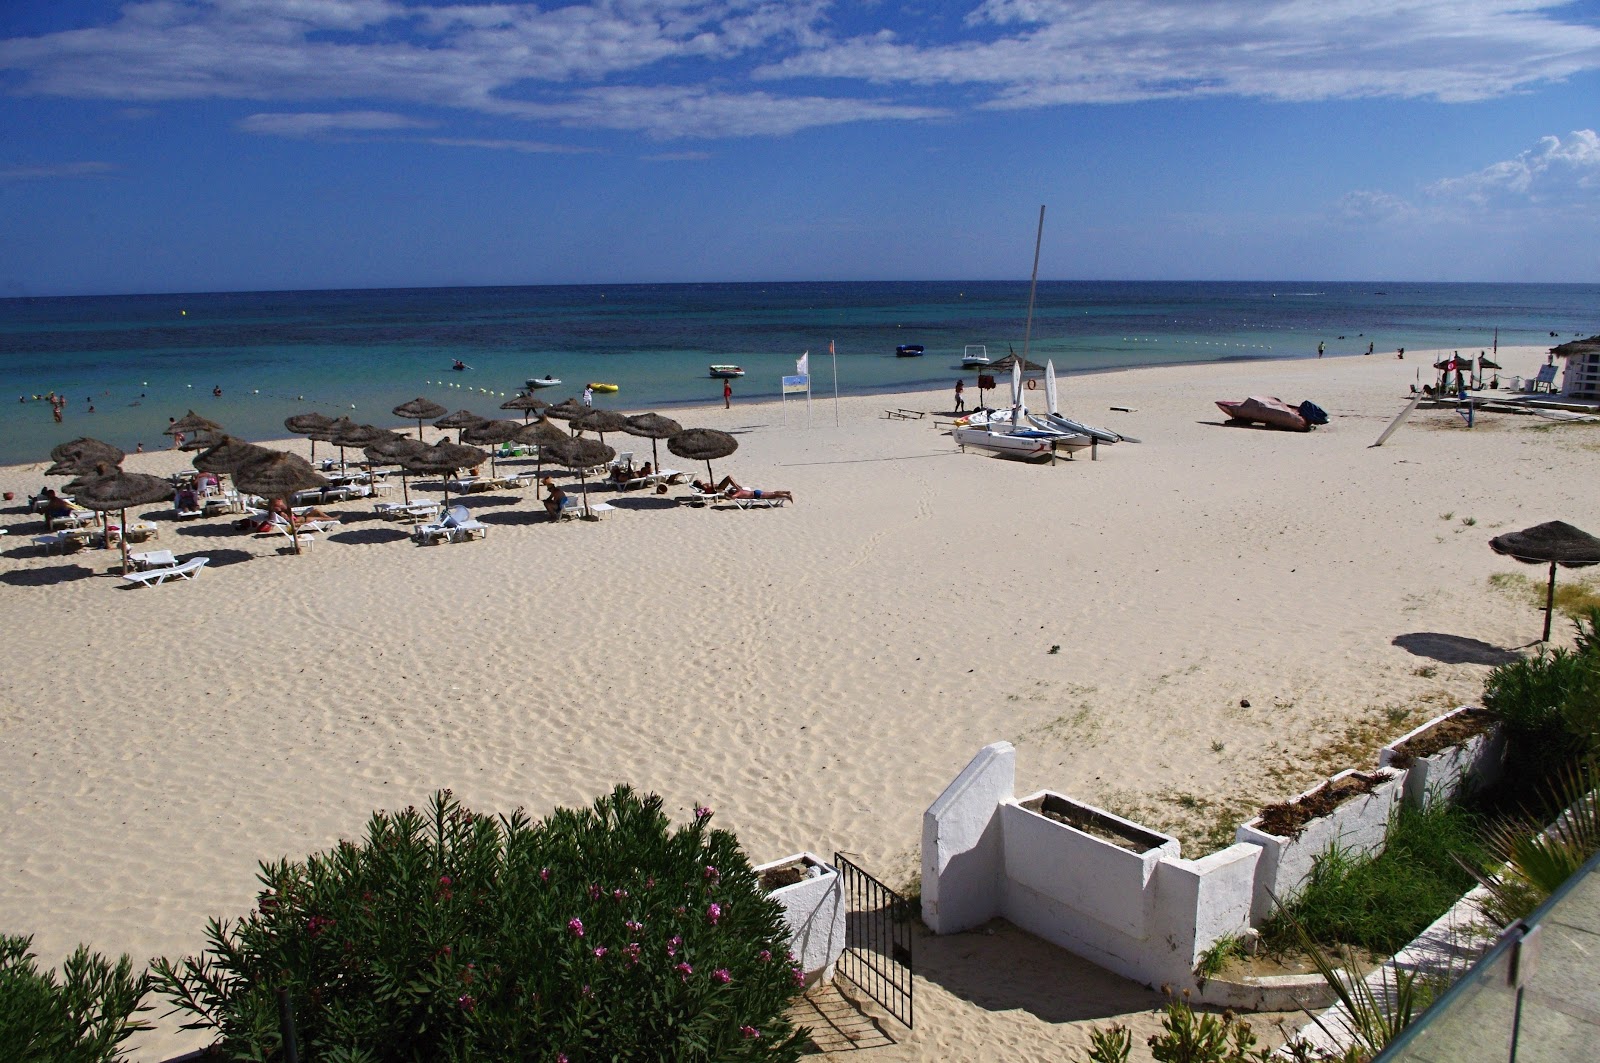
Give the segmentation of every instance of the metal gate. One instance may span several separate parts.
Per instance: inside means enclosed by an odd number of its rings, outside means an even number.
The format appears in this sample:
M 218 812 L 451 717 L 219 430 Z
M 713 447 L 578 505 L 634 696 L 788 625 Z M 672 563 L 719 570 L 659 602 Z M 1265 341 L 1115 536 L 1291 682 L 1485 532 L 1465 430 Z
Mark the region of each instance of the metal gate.
M 913 989 L 912 912 L 907 901 L 839 852 L 834 853 L 835 866 L 841 875 L 846 904 L 846 944 L 838 962 L 838 971 L 909 1029 L 913 1026 Z

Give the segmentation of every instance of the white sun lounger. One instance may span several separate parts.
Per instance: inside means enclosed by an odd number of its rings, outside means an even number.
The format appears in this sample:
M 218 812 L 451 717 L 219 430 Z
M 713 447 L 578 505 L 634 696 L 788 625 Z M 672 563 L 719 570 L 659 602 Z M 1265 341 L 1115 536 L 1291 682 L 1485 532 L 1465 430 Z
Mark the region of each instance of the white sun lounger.
M 122 578 L 129 583 L 136 585 L 162 584 L 171 579 L 191 580 L 209 561 L 209 557 L 197 556 L 179 565 L 157 568 L 125 574 Z
M 768 508 L 780 508 L 786 500 L 780 497 L 766 496 L 762 497 L 742 497 L 729 493 L 725 498 L 741 509 Z
M 413 536 L 420 544 L 429 545 L 444 540 L 452 542 L 466 541 L 473 538 L 487 538 L 488 525 L 470 517 L 465 507 L 453 506 L 442 521 L 435 524 L 420 524 L 413 531 Z

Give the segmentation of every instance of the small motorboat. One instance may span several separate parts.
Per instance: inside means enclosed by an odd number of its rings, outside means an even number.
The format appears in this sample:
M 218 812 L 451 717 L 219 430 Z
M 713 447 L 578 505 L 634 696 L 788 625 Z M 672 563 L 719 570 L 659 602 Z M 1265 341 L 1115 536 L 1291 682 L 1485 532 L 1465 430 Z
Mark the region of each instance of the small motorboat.
M 896 357 L 900 358 L 917 357 L 921 357 L 925 354 L 924 346 L 919 344 L 906 344 L 897 346 L 895 351 Z
M 1259 422 L 1268 426 L 1303 432 L 1309 431 L 1313 426 L 1328 423 L 1327 414 L 1308 399 L 1297 408 L 1273 397 L 1252 396 L 1242 401 L 1217 400 L 1216 404 L 1231 420 L 1249 423 Z
M 719 365 L 715 364 L 709 366 L 709 377 L 714 378 L 737 378 L 745 375 L 745 371 L 738 365 Z
M 592 382 L 587 385 L 589 389 L 596 392 L 607 393 L 616 393 L 619 389 L 619 385 L 612 383 L 606 383 Z
M 967 345 L 964 350 L 964 354 L 961 363 L 962 368 L 967 369 L 983 368 L 990 365 L 991 361 L 987 354 L 985 345 Z
M 539 389 L 557 386 L 563 382 L 559 379 L 548 375 L 543 378 L 531 378 L 526 381 L 526 387 L 531 390 Z

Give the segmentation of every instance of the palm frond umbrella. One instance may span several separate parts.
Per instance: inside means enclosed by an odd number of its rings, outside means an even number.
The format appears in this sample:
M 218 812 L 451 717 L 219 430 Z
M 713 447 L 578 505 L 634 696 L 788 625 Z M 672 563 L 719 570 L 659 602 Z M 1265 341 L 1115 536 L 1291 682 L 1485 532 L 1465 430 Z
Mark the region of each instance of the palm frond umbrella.
M 579 432 L 594 431 L 599 434 L 601 443 L 605 442 L 604 437 L 607 432 L 615 433 L 626 431 L 629 419 L 619 412 L 601 409 L 592 409 L 571 420 L 572 427 Z
M 315 462 L 315 442 L 319 440 L 325 441 L 329 438 L 335 420 L 321 413 L 313 411 L 305 413 L 293 415 L 285 419 L 284 426 L 289 432 L 308 437 L 311 441 L 311 461 Z
M 441 429 L 456 429 L 458 433 L 457 444 L 462 443 L 461 431 L 468 427 L 483 423 L 488 420 L 467 410 L 463 409 L 439 418 L 433 422 L 434 426 Z
M 221 425 L 190 410 L 185 416 L 170 424 L 163 432 L 174 437 L 181 433 L 186 437 L 180 449 L 187 451 L 207 448 L 225 433 Z
M 126 531 L 127 527 L 126 510 L 131 507 L 150 504 L 174 498 L 175 487 L 165 479 L 147 474 L 126 472 L 113 466 L 100 466 L 104 473 L 82 481 L 75 492 L 75 501 L 81 506 L 102 513 L 120 511 L 122 571 L 125 575 L 130 568 Z
M 476 447 L 453 443 L 443 438 L 434 445 L 402 456 L 401 463 L 412 472 L 443 475 L 444 479 L 444 503 L 448 507 L 449 495 L 449 475 L 461 469 L 476 467 L 488 456 L 484 451 Z
M 496 419 L 484 421 L 464 428 L 460 434 L 460 442 L 493 448 L 489 450 L 492 474 L 497 475 L 496 450 L 500 445 L 514 440 L 525 426 L 509 419 Z
M 191 463 L 198 471 L 230 476 L 242 465 L 272 453 L 266 448 L 225 435 L 220 441 L 194 458 Z
M 523 393 L 510 400 L 501 404 L 500 409 L 522 411 L 524 415 L 524 424 L 528 423 L 533 413 L 548 408 L 551 404 L 528 393 Z
M 329 481 L 315 471 L 305 459 L 291 453 L 269 450 L 267 454 L 245 463 L 237 468 L 233 475 L 236 488 L 242 492 L 257 495 L 267 499 L 283 499 L 287 508 L 296 492 L 328 487 Z M 297 527 L 291 516 L 290 523 L 294 554 L 300 554 Z
M 654 413 L 646 413 L 627 417 L 627 423 L 622 430 L 638 437 L 650 438 L 652 442 L 652 468 L 659 472 L 660 466 L 657 448 L 658 440 L 667 439 L 683 430 L 681 424 L 667 417 Z
M 382 439 L 364 448 L 364 452 L 369 461 L 374 464 L 398 466 L 401 476 L 404 503 L 409 504 L 408 477 L 410 471 L 406 466 L 403 459 L 410 454 L 429 449 L 427 445 L 419 440 L 406 436 L 391 433 L 391 438 Z
M 369 424 L 356 424 L 342 417 L 336 424 L 332 437 L 329 441 L 340 448 L 340 459 L 341 467 L 345 467 L 345 447 L 364 448 L 393 433 Z
M 615 458 L 616 450 L 598 441 L 578 437 L 549 445 L 551 456 L 554 461 L 578 473 L 583 490 L 583 502 L 586 517 L 591 516 L 587 494 L 585 473 L 587 469 L 608 463 Z
M 727 457 L 737 450 L 738 442 L 731 434 L 717 430 L 697 428 L 684 430 L 668 438 L 667 447 L 672 454 L 686 459 L 706 462 L 709 483 L 715 482 L 710 463 L 712 459 Z
M 1557 565 L 1570 568 L 1585 567 L 1600 564 L 1600 539 L 1564 522 L 1552 521 L 1491 539 L 1489 545 L 1495 552 L 1528 564 L 1550 564 L 1547 594 L 1546 613 L 1542 641 L 1549 642 Z
M 419 397 L 393 408 L 392 413 L 396 416 L 408 420 L 417 420 L 418 439 L 422 441 L 423 435 L 422 421 L 446 415 L 447 408 L 424 397 Z
M 59 466 L 81 466 L 84 471 L 92 470 L 97 463 L 112 466 L 120 465 L 126 454 L 120 449 L 108 443 L 88 437 L 81 437 L 56 445 L 50 452 L 50 459 Z M 45 475 L 74 475 L 74 472 L 52 473 L 47 470 Z
M 519 442 L 534 445 L 536 449 L 536 471 L 538 479 L 542 480 L 542 466 L 547 456 L 545 448 L 567 442 L 571 437 L 545 418 L 522 427 L 515 439 Z M 536 479 L 535 492 L 535 500 L 539 497 L 541 486 Z
M 575 399 L 570 397 L 560 403 L 549 406 L 544 411 L 544 417 L 570 421 L 590 411 Z

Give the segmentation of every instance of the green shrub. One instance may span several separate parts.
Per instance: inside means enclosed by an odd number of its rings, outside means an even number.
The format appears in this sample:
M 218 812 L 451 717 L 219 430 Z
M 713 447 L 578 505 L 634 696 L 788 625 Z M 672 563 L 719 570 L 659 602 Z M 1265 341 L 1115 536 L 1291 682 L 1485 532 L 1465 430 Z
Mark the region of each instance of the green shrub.
M 146 973 L 133 976 L 130 959 L 124 955 L 114 964 L 80 946 L 63 965 L 59 983 L 52 971 L 39 972 L 31 951 L 31 937 L 0 935 L 0 1063 L 47 1061 L 54 1063 L 95 1063 L 123 1058 L 119 1045 L 134 1031 L 148 1028 L 147 1024 L 133 1019 L 134 1013 L 149 1010 L 142 1003 L 150 982 Z
M 1169 998 L 1162 1021 L 1162 1032 L 1148 1038 L 1147 1044 L 1156 1063 L 1266 1063 L 1270 1051 L 1257 1047 L 1257 1040 L 1248 1023 L 1241 1021 L 1230 1010 L 1218 1014 L 1196 1013 L 1183 996 L 1171 996 L 1168 988 Z M 1116 1024 L 1107 1028 L 1095 1028 L 1090 1035 L 1091 1047 L 1087 1063 L 1126 1063 L 1131 1051 L 1132 1039 L 1126 1027 Z
M 1536 787 L 1554 771 L 1600 748 L 1596 732 L 1600 725 L 1600 654 L 1590 650 L 1570 651 L 1560 647 L 1496 667 L 1485 680 L 1483 705 L 1507 726 L 1509 773 L 1522 787 Z
M 1379 856 L 1353 856 L 1334 848 L 1317 858 L 1305 887 L 1286 909 L 1277 909 L 1262 926 L 1263 942 L 1279 951 L 1299 948 L 1299 928 L 1322 946 L 1357 946 L 1381 953 L 1395 953 L 1447 910 L 1474 884 L 1473 875 L 1460 861 L 1479 866 L 1486 857 L 1481 820 L 1470 810 L 1438 801 L 1425 810 L 1402 805 L 1389 824 L 1384 851 Z
M 306 1058 L 347 1061 L 429 1060 L 794 1059 L 804 1040 L 783 1017 L 801 976 L 785 957 L 787 933 L 779 907 L 765 896 L 731 833 L 709 829 L 710 810 L 697 808 L 694 822 L 673 832 L 656 796 L 641 799 L 621 786 L 587 810 L 560 810 L 534 825 L 519 812 L 498 820 L 470 813 L 447 792 L 435 795 L 429 812 L 375 813 L 363 844 L 348 842 L 304 862 L 263 864 L 258 908 L 238 922 L 212 922 L 204 955 L 153 966 L 157 987 L 193 1019 L 185 1026 L 213 1030 L 232 1059 L 261 1059 L 279 1051 L 275 990 L 288 989 Z

